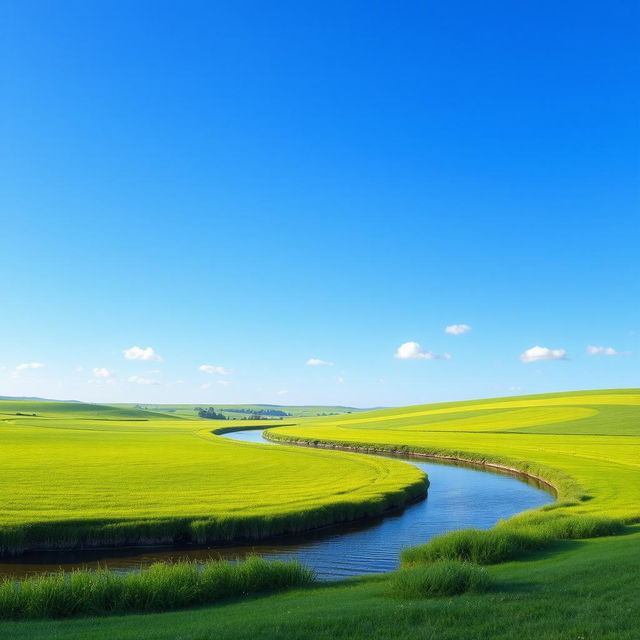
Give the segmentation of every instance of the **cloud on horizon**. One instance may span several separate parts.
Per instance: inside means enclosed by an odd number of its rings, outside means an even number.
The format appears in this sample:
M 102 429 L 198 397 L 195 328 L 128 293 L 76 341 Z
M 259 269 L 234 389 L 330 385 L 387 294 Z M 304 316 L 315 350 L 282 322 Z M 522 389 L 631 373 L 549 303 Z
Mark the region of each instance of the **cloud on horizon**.
M 461 335 L 471 330 L 471 326 L 464 324 L 456 324 L 450 325 L 445 327 L 445 333 L 452 335 Z
M 448 353 L 440 354 L 436 354 L 430 351 L 423 349 L 419 343 L 414 341 L 410 341 L 402 344 L 398 347 L 394 355 L 395 358 L 400 359 L 419 359 L 430 360 L 439 359 L 448 360 L 452 359 L 452 355 Z
M 545 347 L 536 346 L 524 351 L 519 357 L 523 363 L 528 363 L 546 360 L 567 360 L 567 352 L 563 349 L 552 349 Z
M 222 366 L 216 366 L 207 364 L 203 364 L 198 367 L 199 372 L 200 371 L 208 374 L 229 375 L 232 371 Z
M 307 360 L 305 364 L 309 366 L 334 366 L 334 362 L 325 361 L 318 358 L 311 358 Z
M 38 362 L 33 362 L 29 363 L 23 363 L 19 364 L 16 368 L 16 371 L 21 371 L 29 369 L 36 369 L 41 368 L 45 366 L 44 363 Z
M 154 351 L 153 347 L 142 348 L 138 346 L 133 346 L 122 351 L 124 358 L 130 360 L 139 360 L 148 361 L 152 360 L 157 361 L 162 361 L 162 357 Z
M 586 348 L 587 353 L 590 355 L 616 356 L 620 355 L 622 354 L 611 347 L 606 347 L 600 346 L 588 345 Z

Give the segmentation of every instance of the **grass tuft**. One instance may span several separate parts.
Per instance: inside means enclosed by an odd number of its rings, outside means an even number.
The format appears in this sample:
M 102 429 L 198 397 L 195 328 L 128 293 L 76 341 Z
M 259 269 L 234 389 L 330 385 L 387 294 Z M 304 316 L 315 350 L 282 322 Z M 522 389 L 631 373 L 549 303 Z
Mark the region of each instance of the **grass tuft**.
M 499 529 L 509 530 L 519 532 L 530 532 L 535 531 L 538 536 L 559 540 L 564 539 L 582 539 L 621 534 L 626 528 L 624 522 L 620 519 L 600 516 L 582 515 L 575 515 L 532 512 L 515 517 L 498 525 Z
M 105 570 L 93 571 L 75 571 L 70 574 L 60 573 L 26 578 L 18 582 L 8 579 L 0 582 L 0 619 L 67 618 L 77 616 L 159 612 L 212 603 L 226 599 L 308 585 L 316 580 L 312 570 L 298 562 L 268 561 L 259 557 L 250 557 L 244 563 L 210 562 L 203 566 L 190 562 L 171 564 L 157 563 L 138 572 L 124 575 Z
M 476 529 L 466 529 L 434 537 L 429 543 L 403 550 L 401 557 L 402 564 L 409 566 L 419 564 L 425 564 L 442 560 L 454 560 L 484 564 L 493 564 L 517 558 L 529 551 L 543 548 L 552 541 L 548 538 L 535 534 L 512 531 L 505 529 L 480 530 Z
M 440 560 L 429 565 L 419 566 L 399 570 L 391 575 L 389 583 L 389 591 L 390 595 L 406 598 L 418 598 L 442 596 L 451 596 L 469 592 L 479 593 L 487 590 L 492 583 L 485 569 L 470 563 L 451 560 Z

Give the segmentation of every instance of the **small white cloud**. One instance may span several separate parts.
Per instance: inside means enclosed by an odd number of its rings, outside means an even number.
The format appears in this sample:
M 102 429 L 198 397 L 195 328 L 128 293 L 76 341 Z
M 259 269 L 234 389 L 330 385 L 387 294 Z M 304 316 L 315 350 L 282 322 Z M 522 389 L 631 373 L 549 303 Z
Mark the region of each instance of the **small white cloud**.
M 590 345 L 586 349 L 588 354 L 591 355 L 616 356 L 621 354 L 611 347 L 607 347 Z
M 212 386 L 211 383 L 204 383 L 200 385 L 200 389 L 208 389 Z
M 198 366 L 199 371 L 209 374 L 228 375 L 231 373 L 231 370 L 226 368 L 222 366 L 216 366 L 205 364 Z
M 231 384 L 231 382 L 227 380 L 217 380 L 216 383 L 223 386 L 227 386 Z
M 153 379 L 145 378 L 135 375 L 128 377 L 128 381 L 133 383 L 147 385 L 156 385 L 160 384 L 160 381 Z
M 551 349 L 539 346 L 535 346 L 525 351 L 520 355 L 520 360 L 525 363 L 527 363 L 545 360 L 563 360 L 567 359 L 567 352 L 563 349 Z
M 39 362 L 33 362 L 29 363 L 24 363 L 20 364 L 16 367 L 16 371 L 21 371 L 29 369 L 36 369 L 41 368 L 45 366 L 43 363 Z
M 180 380 L 176 380 L 175 383 L 176 384 L 180 385 L 184 384 L 184 380 L 178 379 Z
M 338 384 L 343 384 L 345 382 L 345 378 L 341 376 L 340 375 L 337 379 Z
M 79 373 L 84 371 L 84 366 L 80 365 L 78 365 L 77 367 L 76 365 L 75 371 Z
M 108 368 L 102 367 L 96 367 L 92 370 L 94 378 L 107 379 L 112 377 L 112 372 L 107 369 Z
M 131 348 L 123 350 L 123 354 L 126 359 L 131 360 L 156 361 L 161 361 L 162 359 L 160 355 L 155 352 L 153 348 L 150 347 L 144 348 L 137 346 L 132 346 Z
M 306 365 L 311 366 L 334 366 L 334 362 L 325 361 L 318 358 L 311 358 L 306 361 Z
M 436 354 L 430 351 L 423 349 L 419 343 L 414 341 L 406 342 L 399 346 L 394 355 L 395 358 L 400 359 L 423 359 L 427 360 L 442 359 L 448 360 L 452 359 L 452 355 L 447 353 L 441 354 Z
M 281 396 L 284 396 L 289 394 L 289 390 L 285 389 L 283 389 L 277 392 L 277 394 Z
M 461 335 L 471 330 L 471 326 L 464 324 L 456 324 L 450 325 L 445 327 L 445 333 L 452 335 Z

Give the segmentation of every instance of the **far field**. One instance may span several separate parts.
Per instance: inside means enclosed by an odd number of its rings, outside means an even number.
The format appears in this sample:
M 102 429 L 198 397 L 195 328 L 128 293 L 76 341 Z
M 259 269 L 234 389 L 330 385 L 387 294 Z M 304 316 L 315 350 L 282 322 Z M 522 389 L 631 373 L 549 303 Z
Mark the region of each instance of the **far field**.
M 369 410 L 342 406 L 320 406 L 304 405 L 298 406 L 263 404 L 215 404 L 214 407 L 217 413 L 224 415 L 228 420 L 236 420 L 247 419 L 253 416 L 261 416 L 267 419 L 285 419 L 290 417 L 301 418 L 349 414 Z M 131 409 L 141 409 L 191 419 L 197 416 L 197 409 L 209 407 L 212 403 L 202 404 L 115 404 L 110 406 Z

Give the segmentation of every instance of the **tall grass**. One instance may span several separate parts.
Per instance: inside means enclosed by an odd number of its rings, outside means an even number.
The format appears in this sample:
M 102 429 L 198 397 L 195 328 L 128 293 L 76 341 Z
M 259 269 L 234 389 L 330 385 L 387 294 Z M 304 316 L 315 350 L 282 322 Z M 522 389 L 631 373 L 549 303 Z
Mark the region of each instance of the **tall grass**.
M 625 529 L 625 524 L 621 519 L 602 516 L 584 515 L 570 515 L 563 513 L 530 512 L 499 523 L 498 528 L 522 533 L 533 532 L 537 535 L 553 539 L 582 539 L 621 534 Z
M 485 569 L 471 563 L 448 560 L 440 560 L 433 564 L 398 570 L 390 576 L 389 585 L 389 594 L 405 598 L 416 598 L 458 595 L 467 592 L 482 592 L 487 590 L 491 583 L 490 579 Z
M 587 538 L 619 534 L 625 529 L 625 525 L 618 519 L 592 516 L 571 516 L 564 514 L 538 513 L 534 512 L 500 523 L 497 527 L 488 530 L 468 529 L 453 532 L 435 537 L 426 544 L 404 549 L 400 557 L 403 565 L 409 566 L 434 562 L 442 560 L 457 560 L 483 564 L 494 564 L 519 558 L 529 552 L 544 549 L 558 540 Z
M 165 611 L 197 605 L 210 604 L 227 599 L 311 584 L 315 579 L 314 571 L 297 562 L 268 561 L 258 557 L 251 557 L 242 563 L 210 562 L 203 566 L 190 562 L 172 564 L 158 563 L 134 573 L 122 575 L 107 570 L 89 571 L 75 571 L 71 574 L 59 573 L 50 575 L 29 577 L 17 582 L 7 579 L 0 583 L 0 619 L 60 618 L 85 615 L 101 615 Z
M 525 552 L 542 548 L 551 543 L 550 539 L 540 536 L 499 529 L 484 530 L 472 529 L 467 529 L 434 537 L 429 543 L 406 549 L 401 553 L 401 560 L 404 565 L 411 565 L 428 563 L 443 560 L 455 560 L 471 562 L 479 564 L 494 564 L 522 556 Z

